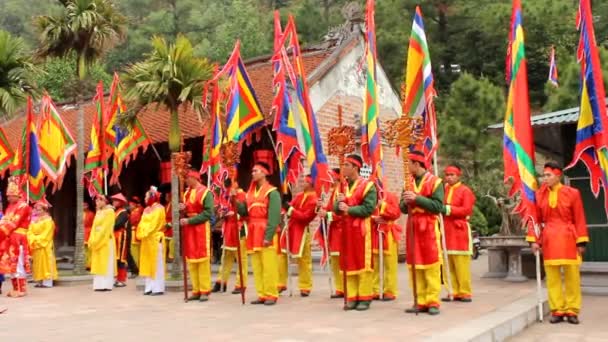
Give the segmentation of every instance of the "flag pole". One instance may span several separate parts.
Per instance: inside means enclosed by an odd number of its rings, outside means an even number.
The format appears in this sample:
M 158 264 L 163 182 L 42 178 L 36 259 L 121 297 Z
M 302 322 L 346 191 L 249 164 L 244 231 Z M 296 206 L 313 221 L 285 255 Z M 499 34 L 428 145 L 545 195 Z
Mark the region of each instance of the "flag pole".
M 537 296 L 537 300 L 538 318 L 539 322 L 543 322 L 544 311 L 543 309 L 542 290 L 541 271 L 540 254 L 540 250 L 537 250 L 535 253 L 536 278 Z M 535 234 L 537 238 L 540 236 L 540 229 L 537 223 L 533 223 L 534 225 Z

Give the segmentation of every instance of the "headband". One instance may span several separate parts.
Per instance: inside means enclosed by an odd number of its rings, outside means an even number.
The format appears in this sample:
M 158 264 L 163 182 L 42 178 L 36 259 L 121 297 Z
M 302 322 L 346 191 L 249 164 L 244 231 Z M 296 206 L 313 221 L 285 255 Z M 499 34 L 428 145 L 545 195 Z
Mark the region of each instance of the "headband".
M 188 171 L 187 176 L 188 177 L 194 178 L 200 181 L 200 173 L 198 171 L 192 170 L 190 171 Z
M 421 163 L 426 166 L 426 161 L 424 156 L 418 154 L 410 153 L 409 152 L 408 159 L 412 161 L 416 161 Z
M 261 172 L 267 176 L 271 175 L 270 174 L 270 172 L 267 168 L 260 164 L 255 164 L 253 168 L 255 171 L 256 169 Z
M 345 161 L 350 163 L 358 167 L 359 169 L 362 168 L 362 163 L 356 159 L 351 157 L 347 157 L 345 160 Z
M 548 172 L 554 174 L 554 175 L 559 177 L 561 176 L 563 172 L 560 169 L 547 166 L 544 169 L 545 172 Z
M 444 171 L 445 174 L 451 174 L 455 175 L 460 176 L 462 172 L 461 171 L 458 167 L 450 165 L 451 166 L 446 167 Z

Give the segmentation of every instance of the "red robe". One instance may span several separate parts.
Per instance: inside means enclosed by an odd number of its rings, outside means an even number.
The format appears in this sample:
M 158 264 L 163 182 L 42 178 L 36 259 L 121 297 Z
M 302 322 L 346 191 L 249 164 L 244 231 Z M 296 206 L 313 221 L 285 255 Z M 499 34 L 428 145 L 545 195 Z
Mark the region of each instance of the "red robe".
M 136 233 L 138 225 L 141 220 L 144 208 L 142 206 L 138 205 L 132 209 L 132 210 L 129 217 L 129 220 L 131 232 L 131 243 L 134 244 L 139 244 L 140 240 L 136 237 Z
M 304 234 L 307 229 L 309 224 L 313 221 L 316 216 L 317 197 L 316 192 L 313 191 L 309 192 L 301 192 L 292 200 L 290 204 L 292 208 L 291 215 L 288 222 L 289 242 L 289 249 L 291 256 L 298 258 L 302 256 L 304 244 Z M 287 253 L 287 237 L 284 232 L 281 236 L 280 244 L 282 252 Z
M 412 258 L 413 254 L 415 255 L 415 265 L 416 269 L 425 269 L 437 265 L 441 262 L 440 249 L 439 214 L 430 212 L 419 206 L 414 202 L 408 203 L 408 215 L 406 235 L 406 249 L 412 247 L 411 232 L 412 226 L 415 232 L 414 247 L 414 253 L 407 252 L 406 255 L 407 264 L 412 265 L 414 260 Z M 412 189 L 418 195 L 430 198 L 437 187 L 441 186 L 441 179 L 427 172 L 417 187 L 412 178 Z
M 172 209 L 171 202 L 169 202 L 165 207 L 165 220 L 166 222 L 164 230 L 164 234 L 166 238 L 171 238 L 173 237 L 172 218 Z
M 0 273 L 5 274 L 12 273 L 16 273 L 19 255 L 19 247 L 22 246 L 24 255 L 24 266 L 27 273 L 30 273 L 29 262 L 29 251 L 27 237 L 27 230 L 29 226 L 31 218 L 31 209 L 25 201 L 21 200 L 15 203 L 9 204 L 0 222 Z
M 448 254 L 463 255 L 471 255 L 472 251 L 471 229 L 468 221 L 473 212 L 473 208 L 476 200 L 474 192 L 467 186 L 459 182 L 452 186 L 445 184 L 445 198 L 446 212 L 444 216 L 444 226 L 446 238 L 446 245 Z
M 269 196 L 270 192 L 276 189 L 276 188 L 268 183 L 264 184 L 260 189 L 256 191 L 256 184 L 253 182 L 250 188 L 246 195 L 247 213 L 248 213 L 247 222 L 248 235 L 247 236 L 247 248 L 249 252 L 257 251 L 263 249 L 266 227 L 268 223 L 268 216 Z
M 203 223 L 195 225 L 187 225 L 183 226 L 184 245 L 185 254 L 187 261 L 194 262 L 201 262 L 208 258 L 211 254 L 210 247 L 211 232 L 210 231 L 210 222 L 207 221 Z M 183 196 L 183 202 L 186 206 L 185 211 L 187 217 L 190 218 L 198 215 L 205 211 L 204 202 L 209 190 L 203 184 L 194 189 L 188 189 Z
M 347 275 L 356 274 L 367 271 L 372 271 L 371 216 L 366 218 L 355 217 L 347 215 L 343 215 L 342 226 L 343 231 L 340 262 L 342 270 L 347 272 Z M 368 192 L 375 184 L 362 178 L 358 178 L 351 186 L 347 188 L 345 195 L 345 203 L 350 206 L 357 206 L 362 204 Z
M 545 265 L 557 265 L 580 264 L 581 259 L 577 249 L 577 244 L 589 241 L 583 204 L 579 190 L 572 187 L 559 184 L 552 190 L 545 186 L 538 190 L 536 194 L 537 205 L 539 216 L 539 224 L 543 227 L 538 242 L 533 227 L 529 227 L 527 241 L 532 242 L 537 242 L 541 245 Z
M 243 220 L 239 218 L 237 214 L 237 210 L 235 204 L 229 198 L 221 203 L 222 207 L 226 208 L 227 211 L 231 211 L 235 214 L 225 218 L 222 226 L 224 242 L 223 243 L 223 248 L 229 250 L 237 250 L 240 238 L 240 229 L 243 224 Z M 235 198 L 236 202 L 244 202 L 246 196 L 245 192 L 241 189 L 237 187 L 237 192 Z
M 128 212 L 123 208 L 118 208 L 115 212 L 115 227 L 114 225 L 115 247 L 116 259 L 119 263 L 123 264 L 127 264 L 127 255 L 128 253 L 127 248 L 128 244 L 126 230 L 126 224 L 129 220 L 128 216 Z
M 378 225 L 374 224 L 372 231 L 372 241 L 373 251 L 376 255 L 379 250 L 379 235 L 378 228 L 384 232 L 383 241 L 383 250 L 385 254 L 389 254 L 389 250 L 387 234 L 391 232 L 396 242 L 400 241 L 401 231 L 401 227 L 395 223 L 401 216 L 398 197 L 394 194 L 390 192 L 385 192 L 385 198 L 380 201 L 378 208 L 374 211 L 374 216 L 381 216 L 387 223 Z
M 89 209 L 85 209 L 83 213 L 84 231 L 84 244 L 86 245 L 89 239 L 94 219 L 95 215 L 95 213 Z

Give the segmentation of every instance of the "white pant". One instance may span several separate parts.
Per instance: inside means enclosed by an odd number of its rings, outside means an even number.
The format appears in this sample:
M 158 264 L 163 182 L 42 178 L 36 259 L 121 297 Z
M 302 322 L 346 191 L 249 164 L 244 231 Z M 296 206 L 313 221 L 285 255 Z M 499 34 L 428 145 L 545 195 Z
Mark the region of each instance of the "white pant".
M 53 280 L 51 279 L 47 279 L 42 281 L 42 285 L 45 287 L 53 287 Z
M 108 259 L 107 273 L 104 275 L 94 275 L 93 282 L 93 290 L 110 290 L 113 288 L 115 271 L 116 266 L 115 253 L 115 245 L 111 243 L 109 248 Z
M 16 272 L 13 277 L 17 279 L 22 278 L 26 278 L 27 276 L 26 271 L 25 273 L 24 253 L 23 246 L 19 246 L 19 255 L 17 265 Z
M 161 293 L 165 292 L 165 269 L 163 259 L 163 246 L 161 242 L 158 245 L 156 264 L 155 278 L 146 277 L 144 278 L 145 284 L 145 288 L 144 292 L 146 293 L 150 292 L 155 293 Z

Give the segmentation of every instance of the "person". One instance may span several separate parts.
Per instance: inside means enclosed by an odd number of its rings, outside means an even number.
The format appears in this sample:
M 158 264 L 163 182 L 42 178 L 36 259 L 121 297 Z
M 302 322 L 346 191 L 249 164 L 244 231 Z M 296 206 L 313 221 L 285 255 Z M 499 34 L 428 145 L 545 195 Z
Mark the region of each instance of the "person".
M 33 280 L 38 282 L 34 287 L 43 288 L 49 288 L 53 287 L 53 282 L 58 277 L 54 248 L 54 242 L 55 224 L 49 213 L 50 203 L 44 198 L 35 203 L 32 218 L 27 235 L 29 245 L 33 261 Z
M 141 219 L 144 209 L 141 203 L 141 199 L 137 196 L 132 196 L 129 201 L 129 207 L 130 209 L 128 229 L 130 246 L 128 255 L 127 260 L 128 268 L 132 275 L 135 275 L 139 273 L 138 266 L 139 268 L 140 246 L 140 240 L 136 237 L 137 227 Z
M 331 173 L 333 181 L 329 199 L 324 206 L 320 198 L 318 205 L 320 208 L 318 214 L 319 217 L 326 220 L 326 223 L 329 227 L 328 234 L 328 246 L 329 260 L 335 291 L 330 297 L 333 299 L 344 297 L 343 286 L 343 279 L 340 268 L 340 257 L 342 226 L 342 216 L 336 215 L 333 211 L 334 204 L 337 200 L 337 196 L 340 190 L 340 168 L 334 168 Z M 322 232 L 319 228 L 317 235 L 317 239 L 322 247 L 326 244 Z
M 128 266 L 127 259 L 129 243 L 127 231 L 127 227 L 129 220 L 129 214 L 126 207 L 128 201 L 122 193 L 119 193 L 111 196 L 112 204 L 115 210 L 114 234 L 116 246 L 115 249 L 116 253 L 117 275 L 114 286 L 118 288 L 125 287 L 127 282 L 127 272 Z
M 84 235 L 85 257 L 85 261 L 86 269 L 90 271 L 91 263 L 91 251 L 88 246 L 88 242 L 90 235 L 95 215 L 95 211 L 91 210 L 88 202 L 84 200 L 83 205 L 83 215 Z
M 30 270 L 29 263 L 29 251 L 27 239 L 27 230 L 29 226 L 31 218 L 31 208 L 23 199 L 23 195 L 20 187 L 20 183 L 18 177 L 9 177 L 6 193 L 8 206 L 0 222 L 0 274 L 11 274 L 12 289 L 8 294 L 9 297 L 16 298 L 25 296 L 27 294 L 26 281 L 26 277 Z
M 232 294 L 239 294 L 246 289 L 248 277 L 247 249 L 243 225 L 244 220 L 237 215 L 234 203 L 245 201 L 245 193 L 238 185 L 229 178 L 224 179 L 224 187 L 223 192 L 229 195 L 234 188 L 236 193 L 234 198 L 236 202 L 233 202 L 231 196 L 223 196 L 220 205 L 221 209 L 220 212 L 223 219 L 223 251 L 220 271 L 218 274 L 218 278 L 211 292 L 226 291 L 228 280 L 234 264 L 238 260 L 237 249 L 237 242 L 240 246 L 243 281 L 244 287 L 241 288 L 240 274 L 237 264 L 236 281 Z
M 371 238 L 371 216 L 377 204 L 377 192 L 374 183 L 360 177 L 360 171 L 363 165 L 360 155 L 352 154 L 347 156 L 343 168 L 344 176 L 348 183 L 344 192 L 339 194 L 334 206 L 334 210 L 338 215 L 342 215 L 342 246 L 340 255 L 341 269 L 347 276 L 347 303 L 345 309 L 363 311 L 368 310 L 373 298 L 373 276 Z
M 475 195 L 471 189 L 460 181 L 462 171 L 460 167 L 456 165 L 449 165 L 444 169 L 445 183 L 444 191 L 445 195 L 444 218 L 444 227 L 447 253 L 453 289 L 453 300 L 463 302 L 472 302 L 471 272 L 470 266 L 472 253 L 471 229 L 468 221 L 472 214 L 476 199 Z M 443 301 L 449 301 L 449 298 L 444 298 Z
M 173 238 L 172 217 L 172 213 L 171 194 L 170 190 L 164 194 L 165 216 L 166 223 L 164 228 L 165 242 L 165 249 L 164 254 L 166 259 L 166 263 L 172 262 L 174 259 L 174 245 Z
M 244 201 L 237 201 L 238 214 L 247 219 L 247 249 L 251 257 L 255 286 L 258 298 L 250 303 L 256 305 L 262 304 L 269 306 L 275 305 L 278 299 L 278 257 L 277 253 L 278 243 L 277 231 L 281 220 L 281 197 L 277 189 L 268 182 L 267 177 L 271 175 L 269 165 L 263 162 L 256 162 L 251 170 L 252 181 Z M 236 196 L 236 189 L 230 193 Z
M 444 190 L 441 179 L 433 175 L 427 171 L 426 161 L 423 153 L 419 151 L 412 151 L 409 155 L 409 167 L 413 178 L 405 181 L 410 183 L 403 191 L 400 204 L 401 211 L 408 215 L 406 234 L 406 259 L 410 275 L 410 281 L 413 287 L 413 271 L 416 275 L 417 307 L 406 309 L 406 313 L 427 312 L 431 315 L 436 315 L 440 314 L 441 268 L 441 256 L 439 221 L 439 215 L 444 209 Z
M 144 295 L 158 296 L 165 293 L 164 235 L 163 230 L 166 223 L 165 218 L 165 209 L 160 203 L 160 194 L 157 188 L 152 186 L 145 196 L 146 207 L 143 212 L 137 227 L 135 235 L 140 242 L 140 250 L 141 256 L 139 259 L 139 276 L 143 277 L 145 282 Z
M 398 241 L 400 241 L 401 227 L 394 222 L 400 218 L 401 214 L 398 196 L 391 192 L 385 190 L 384 197 L 380 200 L 373 216 L 373 219 L 375 224 L 372 230 L 373 262 L 374 267 L 373 294 L 374 300 L 380 300 L 380 291 L 382 291 L 382 301 L 391 301 L 395 300 L 398 294 Z M 379 237 L 381 231 L 382 233 L 383 269 L 383 289 L 380 289 L 380 282 Z
M 200 181 L 200 173 L 194 169 L 187 172 L 186 183 L 188 188 L 184 194 L 180 206 L 180 211 L 184 213 L 186 217 L 180 219 L 180 225 L 183 229 L 183 243 L 184 253 L 192 282 L 192 294 L 187 300 L 192 301 L 197 300 L 201 302 L 208 301 L 211 288 L 211 278 L 210 221 L 214 208 L 214 203 L 213 194 Z
M 301 297 L 309 297 L 313 285 L 312 272 L 311 237 L 308 225 L 316 218 L 317 198 L 311 175 L 306 175 L 304 179 L 303 191 L 297 194 L 294 199 L 290 202 L 287 212 L 287 229 L 282 231 L 280 243 L 282 253 L 279 256 L 279 291 L 286 289 L 288 274 L 288 252 L 290 258 L 295 259 L 298 265 L 298 285 Z
M 116 245 L 114 232 L 115 222 L 115 212 L 105 195 L 99 194 L 95 197 L 96 208 L 97 208 L 90 236 L 88 241 L 88 245 L 91 250 L 91 268 L 90 272 L 94 275 L 93 280 L 93 287 L 94 291 L 111 291 L 114 283 L 114 278 L 116 274 Z
M 556 162 L 549 162 L 544 165 L 543 179 L 544 183 L 537 192 L 536 196 L 539 224 L 542 228 L 538 238 L 533 226 L 529 226 L 527 240 L 535 253 L 542 250 L 551 317 L 550 323 L 558 323 L 566 320 L 572 324 L 579 324 L 578 316 L 580 312 L 581 304 L 580 268 L 586 245 L 589 241 L 585 214 L 580 192 L 576 189 L 562 184 L 561 179 L 563 172 L 561 167 Z
M 2 286 L 5 279 L 4 274 L 3 274 L 0 269 L 0 296 L 2 293 Z M 3 212 L 4 212 L 3 207 L 2 200 L 2 196 L 0 192 L 0 221 L 4 215 Z M 0 257 L 2 257 L 2 253 L 3 254 L 1 246 L 0 247 Z M 1 307 L 0 309 L 0 313 L 1 313 L 3 309 Z M 1 245 L 2 241 L 0 238 L 0 243 Z

